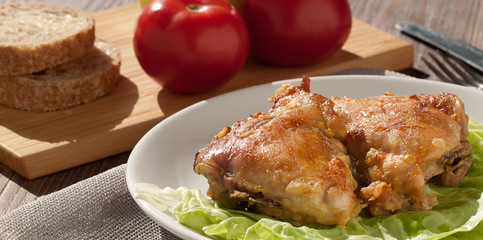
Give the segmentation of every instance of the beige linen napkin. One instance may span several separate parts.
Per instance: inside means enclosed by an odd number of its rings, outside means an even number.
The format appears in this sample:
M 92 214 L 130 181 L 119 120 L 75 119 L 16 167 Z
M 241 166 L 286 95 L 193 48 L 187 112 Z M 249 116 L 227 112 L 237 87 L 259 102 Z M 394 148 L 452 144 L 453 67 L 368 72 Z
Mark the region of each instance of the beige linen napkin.
M 0 217 L 0 239 L 147 239 L 158 239 L 169 240 L 178 238 L 154 222 L 143 213 L 132 198 L 128 190 L 125 177 L 126 164 L 124 164 L 70 186 L 61 190 L 39 198 L 12 211 Z M 336 73 L 336 75 L 350 74 L 381 75 L 402 77 L 406 75 L 389 71 L 370 69 L 352 69 Z

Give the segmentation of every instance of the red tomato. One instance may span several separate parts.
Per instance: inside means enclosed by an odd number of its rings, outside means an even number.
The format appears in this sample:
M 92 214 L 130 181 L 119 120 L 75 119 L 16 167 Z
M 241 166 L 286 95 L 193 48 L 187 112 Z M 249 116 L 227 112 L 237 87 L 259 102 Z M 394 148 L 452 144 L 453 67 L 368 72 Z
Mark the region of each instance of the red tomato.
M 225 0 L 155 0 L 144 7 L 136 23 L 134 34 L 133 44 L 136 56 L 143 70 L 152 78 L 158 82 L 165 88 L 177 93 L 194 93 L 209 90 L 230 80 L 243 66 L 249 51 L 249 39 L 247 30 L 242 18 L 235 8 Z
M 239 10 L 244 18 L 249 31 L 251 48 L 252 53 L 265 61 L 276 65 L 287 66 L 291 66 L 311 64 L 328 56 L 341 48 L 347 39 L 351 28 L 352 20 L 349 4 L 347 0 L 242 0 L 239 4 Z

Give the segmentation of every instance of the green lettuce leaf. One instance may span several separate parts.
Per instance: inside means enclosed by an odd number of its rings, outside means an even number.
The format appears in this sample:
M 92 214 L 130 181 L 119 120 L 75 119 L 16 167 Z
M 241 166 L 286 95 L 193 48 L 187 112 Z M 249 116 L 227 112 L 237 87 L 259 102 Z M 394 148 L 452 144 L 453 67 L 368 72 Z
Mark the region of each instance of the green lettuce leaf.
M 216 239 L 281 239 L 334 239 L 338 240 L 353 239 L 477 239 L 483 238 L 483 199 L 482 195 L 483 189 L 483 125 L 470 118 L 468 127 L 469 131 L 468 141 L 473 145 L 472 155 L 474 162 L 459 187 L 443 187 L 431 183 L 427 185 L 426 192 L 438 197 L 439 204 L 430 211 L 401 212 L 393 215 L 366 218 L 361 216 L 353 219 L 345 226 L 326 226 L 315 224 L 308 226 L 296 226 L 289 222 L 277 220 L 260 214 L 225 209 L 216 202 L 203 195 L 199 190 L 180 187 L 176 189 L 168 188 L 161 189 L 152 184 L 143 183 L 136 187 L 137 198 L 143 199 L 161 211 L 165 211 L 172 214 L 181 223 L 206 236 Z

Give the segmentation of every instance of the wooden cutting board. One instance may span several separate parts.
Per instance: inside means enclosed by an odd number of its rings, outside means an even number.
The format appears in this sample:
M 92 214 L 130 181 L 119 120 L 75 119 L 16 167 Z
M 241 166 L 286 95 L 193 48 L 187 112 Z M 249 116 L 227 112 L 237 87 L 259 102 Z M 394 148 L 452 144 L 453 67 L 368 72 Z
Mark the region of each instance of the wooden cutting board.
M 301 67 L 282 68 L 266 65 L 251 57 L 241 71 L 228 83 L 210 92 L 191 95 L 177 95 L 165 90 L 149 78 L 141 69 L 134 54 L 132 46 L 132 32 L 136 18 L 140 12 L 136 3 L 124 6 L 95 13 L 97 36 L 113 42 L 121 49 L 122 55 L 121 81 L 116 89 L 109 95 L 87 104 L 56 112 L 36 113 L 14 110 L 0 105 L 0 162 L 28 179 L 32 179 L 116 154 L 131 150 L 142 136 L 151 128 L 166 117 L 192 104 L 204 99 L 241 88 L 283 79 L 298 78 L 303 75 L 314 76 L 326 75 L 341 70 L 359 67 L 399 70 L 412 66 L 413 48 L 411 44 L 356 19 L 353 20 L 353 26 L 348 40 L 341 51 L 317 64 Z

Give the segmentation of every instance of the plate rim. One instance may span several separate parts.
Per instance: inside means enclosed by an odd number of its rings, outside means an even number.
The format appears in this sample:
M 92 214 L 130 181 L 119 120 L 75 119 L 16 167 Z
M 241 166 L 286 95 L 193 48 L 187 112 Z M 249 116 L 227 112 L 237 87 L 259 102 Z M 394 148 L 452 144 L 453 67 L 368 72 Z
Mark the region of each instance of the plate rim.
M 138 150 L 143 143 L 160 129 L 160 128 L 171 120 L 204 104 L 209 104 L 210 101 L 218 101 L 221 99 L 234 94 L 241 94 L 245 92 L 249 92 L 259 88 L 273 88 L 274 91 L 280 85 L 289 83 L 296 84 L 300 83 L 302 78 L 293 78 L 252 86 L 236 90 L 222 94 L 200 101 L 178 111 L 159 122 L 147 132 L 143 136 L 136 144 L 130 154 L 126 164 L 126 171 L 125 176 L 128 189 L 131 196 L 144 213 L 162 227 L 174 234 L 185 239 L 210 239 L 205 236 L 177 222 L 173 224 L 164 221 L 166 217 L 170 217 L 167 214 L 159 211 L 141 199 L 136 198 L 134 190 L 134 182 L 132 174 L 132 166 Z M 311 76 L 311 82 L 317 81 L 377 81 L 387 81 L 398 84 L 403 81 L 409 85 L 418 84 L 416 85 L 432 86 L 439 85 L 443 88 L 448 89 L 453 89 L 457 92 L 463 91 L 464 92 L 469 91 L 478 94 L 483 94 L 483 92 L 475 89 L 449 83 L 433 80 L 416 78 L 408 76 L 367 75 L 364 74 L 351 74 L 347 75 Z M 481 122 L 483 119 L 477 119 Z M 268 99 L 271 95 L 267 95 Z

